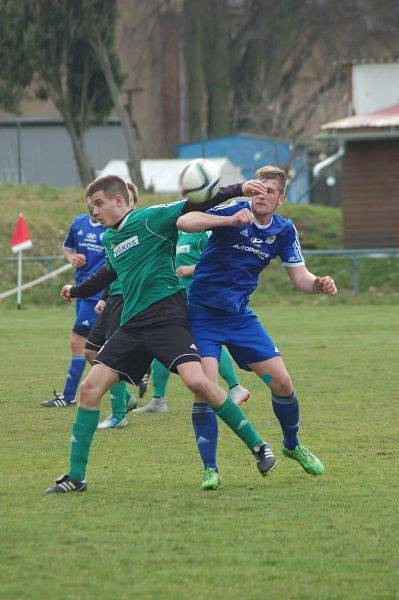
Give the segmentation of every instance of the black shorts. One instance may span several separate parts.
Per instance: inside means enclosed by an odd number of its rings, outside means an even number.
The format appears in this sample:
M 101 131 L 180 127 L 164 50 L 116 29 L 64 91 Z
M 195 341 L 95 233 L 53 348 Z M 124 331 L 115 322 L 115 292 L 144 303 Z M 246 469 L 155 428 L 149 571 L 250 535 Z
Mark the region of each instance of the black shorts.
M 123 295 L 110 295 L 107 299 L 105 308 L 96 321 L 88 334 L 85 346 L 86 349 L 94 350 L 98 351 L 119 327 L 120 323 L 120 318 L 123 307 Z
M 180 292 L 160 300 L 135 316 L 125 324 L 119 327 L 101 349 L 94 362 L 103 364 L 119 374 L 120 378 L 137 386 L 155 358 L 169 370 L 175 373 L 177 365 L 189 362 L 201 362 L 200 357 L 193 338 L 189 330 L 184 295 Z

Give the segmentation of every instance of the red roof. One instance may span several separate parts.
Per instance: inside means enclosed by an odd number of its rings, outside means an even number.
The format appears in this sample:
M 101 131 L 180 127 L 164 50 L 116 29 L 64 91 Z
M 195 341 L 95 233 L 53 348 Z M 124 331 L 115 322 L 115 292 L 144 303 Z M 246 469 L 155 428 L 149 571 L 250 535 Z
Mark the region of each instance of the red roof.
M 398 104 L 363 115 L 358 115 L 324 124 L 322 127 L 323 130 L 338 129 L 342 130 L 364 128 L 376 128 L 399 127 L 399 104 Z

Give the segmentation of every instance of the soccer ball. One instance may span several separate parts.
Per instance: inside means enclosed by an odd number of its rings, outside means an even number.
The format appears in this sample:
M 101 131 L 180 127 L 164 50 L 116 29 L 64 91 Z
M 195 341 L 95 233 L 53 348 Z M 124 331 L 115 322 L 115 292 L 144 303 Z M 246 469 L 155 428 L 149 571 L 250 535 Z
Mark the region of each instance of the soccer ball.
M 214 197 L 220 189 L 220 168 L 213 162 L 207 159 L 200 158 L 189 162 L 183 169 L 180 175 L 179 181 L 183 196 L 187 198 L 190 202 L 197 203 L 202 203 Z

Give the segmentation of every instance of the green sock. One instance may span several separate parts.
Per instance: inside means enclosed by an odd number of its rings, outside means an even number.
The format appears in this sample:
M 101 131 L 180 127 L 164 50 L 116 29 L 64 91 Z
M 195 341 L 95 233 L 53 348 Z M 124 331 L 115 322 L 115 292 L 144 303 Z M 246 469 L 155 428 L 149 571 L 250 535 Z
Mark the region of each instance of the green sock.
M 112 416 L 121 421 L 126 415 L 126 383 L 123 381 L 121 381 L 116 384 L 110 388 L 110 392 L 112 411 Z
M 225 347 L 222 347 L 221 354 L 219 362 L 219 373 L 226 382 L 230 389 L 238 384 L 237 375 L 230 355 L 228 351 Z
M 252 425 L 246 417 L 240 407 L 235 404 L 228 395 L 225 401 L 221 406 L 216 407 L 212 407 L 217 416 L 223 420 L 233 431 L 247 446 L 252 451 L 258 446 L 262 445 L 263 441 L 259 436 Z
M 170 374 L 170 372 L 158 360 L 154 359 L 152 363 L 153 392 L 153 396 L 160 397 L 165 397 L 167 384 Z
M 76 416 L 76 420 L 72 426 L 71 448 L 69 476 L 73 479 L 81 481 L 85 479 L 86 467 L 88 460 L 91 442 L 94 434 L 97 428 L 100 414 L 100 410 L 89 410 L 79 406 Z

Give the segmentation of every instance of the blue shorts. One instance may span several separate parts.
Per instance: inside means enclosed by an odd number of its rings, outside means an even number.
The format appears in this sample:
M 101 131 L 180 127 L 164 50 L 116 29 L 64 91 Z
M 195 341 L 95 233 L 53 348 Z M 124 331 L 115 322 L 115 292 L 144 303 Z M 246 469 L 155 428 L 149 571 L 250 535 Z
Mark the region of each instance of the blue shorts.
M 84 337 L 87 337 L 90 330 L 93 325 L 98 317 L 94 310 L 98 300 L 84 299 L 76 299 L 76 316 L 74 324 L 72 330 L 75 333 Z
M 239 367 L 245 370 L 251 370 L 248 365 L 270 359 L 280 355 L 279 351 L 259 320 L 257 316 L 251 311 L 241 314 L 229 314 L 197 307 L 188 306 L 189 325 L 200 353 L 201 357 L 215 357 L 219 362 L 222 344 L 226 346 Z

